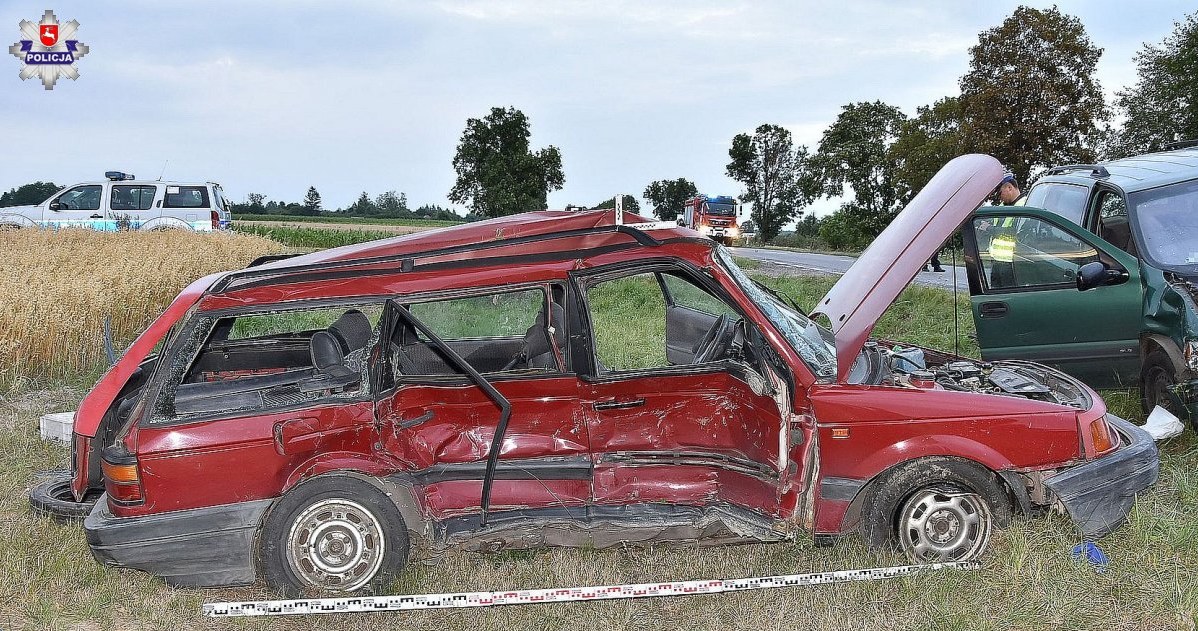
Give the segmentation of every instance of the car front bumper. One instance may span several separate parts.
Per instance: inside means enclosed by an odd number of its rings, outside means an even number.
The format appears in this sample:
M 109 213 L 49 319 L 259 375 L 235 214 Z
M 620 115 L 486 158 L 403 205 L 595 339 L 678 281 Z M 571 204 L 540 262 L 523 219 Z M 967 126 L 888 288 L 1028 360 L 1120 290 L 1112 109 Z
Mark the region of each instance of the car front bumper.
M 110 514 L 106 495 L 100 498 L 84 522 L 84 529 L 94 557 L 103 564 L 138 569 L 161 577 L 170 585 L 180 587 L 205 587 L 249 584 L 255 581 L 254 537 L 263 516 L 273 500 L 269 499 L 143 516 L 122 518 Z
M 1152 437 L 1141 428 L 1112 414 L 1107 414 L 1106 421 L 1121 436 L 1123 444 L 1112 453 L 1062 471 L 1045 480 L 1045 484 L 1057 497 L 1075 523 L 1081 534 L 1090 540 L 1105 536 L 1124 523 L 1138 493 L 1152 486 L 1159 477 L 1159 453 Z

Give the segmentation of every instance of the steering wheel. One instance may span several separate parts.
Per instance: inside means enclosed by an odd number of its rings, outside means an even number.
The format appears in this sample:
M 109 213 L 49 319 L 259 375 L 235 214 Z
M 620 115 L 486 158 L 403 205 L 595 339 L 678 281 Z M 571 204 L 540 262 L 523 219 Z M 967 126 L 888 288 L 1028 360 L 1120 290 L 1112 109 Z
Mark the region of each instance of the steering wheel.
M 696 347 L 695 354 L 691 364 L 702 364 L 713 360 L 722 356 L 727 352 L 736 333 L 736 321 L 730 321 L 727 314 L 721 314 Z

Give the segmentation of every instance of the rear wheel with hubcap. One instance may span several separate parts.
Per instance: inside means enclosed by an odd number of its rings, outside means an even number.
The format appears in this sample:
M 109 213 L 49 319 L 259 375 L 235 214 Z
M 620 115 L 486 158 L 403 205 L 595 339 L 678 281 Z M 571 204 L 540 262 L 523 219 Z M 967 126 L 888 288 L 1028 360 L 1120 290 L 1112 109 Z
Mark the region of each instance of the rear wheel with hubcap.
M 369 484 L 346 476 L 332 476 L 305 483 L 286 494 L 271 511 L 262 532 L 260 561 L 266 580 L 271 587 L 290 597 L 306 592 L 349 592 L 384 587 L 406 564 L 409 546 L 408 532 L 398 510 L 387 496 Z

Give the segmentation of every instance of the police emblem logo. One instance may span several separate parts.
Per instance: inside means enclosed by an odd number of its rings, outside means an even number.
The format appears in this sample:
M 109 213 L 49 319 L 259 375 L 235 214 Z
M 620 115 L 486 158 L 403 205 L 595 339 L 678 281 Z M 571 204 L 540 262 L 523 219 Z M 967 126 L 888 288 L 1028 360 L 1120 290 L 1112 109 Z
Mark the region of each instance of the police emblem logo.
M 79 23 L 75 20 L 60 24 L 52 10 L 47 10 L 38 24 L 24 19 L 18 24 L 24 38 L 9 47 L 9 52 L 22 61 L 19 76 L 23 81 L 38 76 L 46 90 L 51 90 L 61 76 L 75 81 L 80 74 L 75 63 L 89 52 L 89 47 L 74 38 L 79 28 Z

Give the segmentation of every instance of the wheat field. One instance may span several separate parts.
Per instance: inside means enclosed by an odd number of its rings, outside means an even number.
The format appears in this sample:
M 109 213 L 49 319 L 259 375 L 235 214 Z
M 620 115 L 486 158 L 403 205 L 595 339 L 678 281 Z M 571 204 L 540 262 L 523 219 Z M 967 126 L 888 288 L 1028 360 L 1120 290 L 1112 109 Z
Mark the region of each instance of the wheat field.
M 12 390 L 52 380 L 94 375 L 107 363 L 103 346 L 103 321 L 109 316 L 116 348 L 123 348 L 170 303 L 180 290 L 196 279 L 212 272 L 241 268 L 258 256 L 281 251 L 284 247 L 266 238 L 241 234 L 208 234 L 177 231 L 100 233 L 86 230 L 0 230 L 0 389 Z

